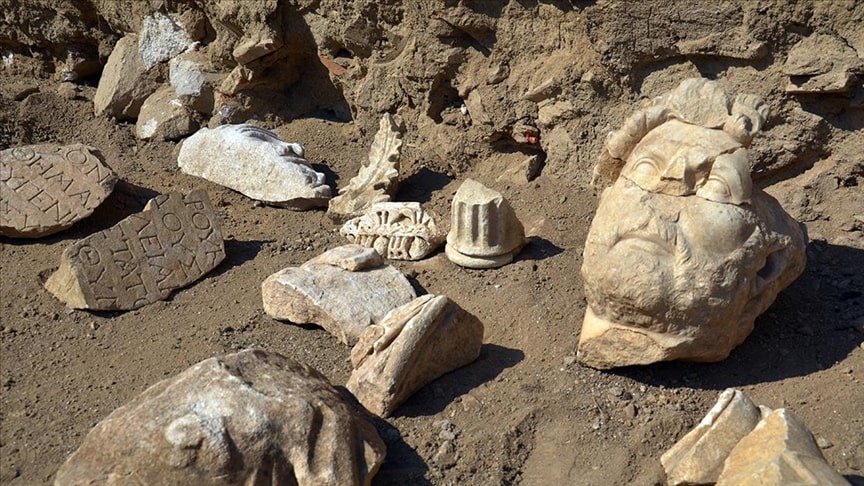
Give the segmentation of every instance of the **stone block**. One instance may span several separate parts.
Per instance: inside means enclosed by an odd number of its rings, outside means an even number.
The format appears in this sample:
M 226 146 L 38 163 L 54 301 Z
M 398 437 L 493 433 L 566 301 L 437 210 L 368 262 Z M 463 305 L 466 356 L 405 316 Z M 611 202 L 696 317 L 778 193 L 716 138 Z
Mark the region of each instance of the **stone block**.
M 0 151 L 0 235 L 13 237 L 34 238 L 50 235 L 66 229 L 76 222 L 90 215 L 111 193 L 118 178 L 105 163 L 100 154 L 95 148 L 79 144 L 67 145 L 41 144 L 23 146 Z
M 161 195 L 149 201 L 142 212 L 131 215 L 109 229 L 95 233 L 72 244 L 63 251 L 59 269 L 45 281 L 45 288 L 71 308 L 98 310 L 130 310 L 167 298 L 173 290 L 187 286 L 204 276 L 225 258 L 224 246 L 218 220 L 205 191 L 196 190 L 185 196 L 177 193 Z
M 353 345 L 368 326 L 378 322 L 391 310 L 414 299 L 416 295 L 411 285 L 400 271 L 384 263 L 380 255 L 373 249 L 355 245 L 344 245 L 330 250 L 308 261 L 299 267 L 289 267 L 269 276 L 262 284 L 262 298 L 265 312 L 275 319 L 289 321 L 296 324 L 318 324 L 345 344 Z
M 103 70 L 93 101 L 95 115 L 110 115 L 120 120 L 134 120 L 138 116 L 140 109 L 146 98 L 160 87 L 161 80 L 157 70 L 148 71 L 138 49 L 138 37 L 133 34 L 129 34 L 119 40 L 112 51 Z
M 193 42 L 182 26 L 175 22 L 171 17 L 160 11 L 156 11 L 143 19 L 139 35 L 138 51 L 144 64 L 144 68 L 148 70 L 157 64 L 168 60 L 181 53 L 191 46 Z
M 169 85 L 161 88 L 147 98 L 141 108 L 135 130 L 136 135 L 139 139 L 160 141 L 177 140 L 195 132 L 200 126 L 192 114 L 192 110 L 184 105 L 176 95 L 173 88 Z

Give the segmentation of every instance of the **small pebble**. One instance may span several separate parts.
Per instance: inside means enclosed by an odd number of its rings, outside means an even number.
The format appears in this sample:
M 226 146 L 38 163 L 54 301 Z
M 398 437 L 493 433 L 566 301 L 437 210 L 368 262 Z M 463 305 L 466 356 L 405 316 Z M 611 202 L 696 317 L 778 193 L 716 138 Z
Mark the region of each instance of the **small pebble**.
M 817 444 L 820 448 L 821 449 L 827 449 L 833 447 L 834 444 L 829 440 L 823 437 L 818 437 L 817 440 Z

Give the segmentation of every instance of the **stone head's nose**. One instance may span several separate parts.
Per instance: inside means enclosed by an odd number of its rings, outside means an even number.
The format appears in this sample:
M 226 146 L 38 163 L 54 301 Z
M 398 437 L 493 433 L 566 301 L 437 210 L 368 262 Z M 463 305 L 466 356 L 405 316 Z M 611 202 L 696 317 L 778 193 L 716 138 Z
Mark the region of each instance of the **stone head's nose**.
M 667 165 L 661 174 L 661 179 L 668 181 L 684 181 L 687 164 L 686 157 L 674 157 Z

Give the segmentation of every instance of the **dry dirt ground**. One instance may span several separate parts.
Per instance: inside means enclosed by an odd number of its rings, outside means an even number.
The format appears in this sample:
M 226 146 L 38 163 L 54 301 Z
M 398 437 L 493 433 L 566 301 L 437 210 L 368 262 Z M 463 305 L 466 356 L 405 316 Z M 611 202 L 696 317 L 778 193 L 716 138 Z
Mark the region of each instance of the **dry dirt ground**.
M 421 292 L 449 295 L 485 323 L 486 334 L 480 360 L 423 388 L 390 419 L 376 421 L 389 453 L 374 484 L 655 484 L 664 481 L 659 456 L 701 419 L 724 387 L 741 387 L 757 404 L 789 408 L 803 418 L 822 442 L 827 460 L 854 484 L 864 484 L 864 170 L 859 154 L 846 147 L 859 158 L 821 160 L 795 177 L 767 188 L 793 215 L 805 221 L 811 236 L 806 271 L 757 322 L 755 332 L 725 361 L 713 364 L 668 363 L 603 373 L 574 364 L 575 349 L 585 308 L 580 273 L 582 246 L 597 200 L 584 185 L 545 172 L 529 184 L 498 180 L 495 165 L 470 168 L 460 179 L 473 176 L 506 194 L 532 239 L 513 264 L 494 270 L 467 270 L 453 265 L 440 252 L 421 262 L 394 262 Z M 345 384 L 350 371 L 349 349 L 320 328 L 276 322 L 263 313 L 259 283 L 272 272 L 300 263 L 343 242 L 324 211 L 297 212 L 261 206 L 233 191 L 178 172 L 175 143 L 137 141 L 130 126 L 92 115 L 93 86 L 84 86 L 74 100 L 58 94 L 59 83 L 21 79 L 4 81 L 0 103 L 0 148 L 37 142 L 84 143 L 98 147 L 123 181 L 93 216 L 61 234 L 38 240 L 0 239 L 0 320 L 0 484 L 46 484 L 95 423 L 148 387 L 206 358 L 255 346 L 313 365 L 337 385 Z M 164 301 L 130 312 L 95 313 L 68 309 L 43 289 L 42 281 L 56 266 L 65 246 L 138 210 L 156 193 L 206 188 L 220 216 L 228 257 L 214 272 Z M 353 124 L 306 118 L 275 128 L 284 139 L 304 143 L 308 158 L 340 186 L 353 176 L 368 150 Z M 420 201 L 441 214 L 449 214 L 449 201 L 461 182 L 424 165 L 425 156 L 409 147 L 403 159 L 403 181 L 397 199 Z M 11 97 L 29 83 L 39 90 L 16 101 Z

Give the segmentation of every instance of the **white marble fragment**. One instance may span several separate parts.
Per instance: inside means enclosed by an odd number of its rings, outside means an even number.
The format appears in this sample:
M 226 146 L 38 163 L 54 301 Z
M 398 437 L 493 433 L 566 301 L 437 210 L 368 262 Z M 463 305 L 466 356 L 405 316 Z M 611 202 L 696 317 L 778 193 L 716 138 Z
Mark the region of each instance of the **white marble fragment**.
M 391 311 L 377 324 L 367 327 L 350 353 L 354 369 L 346 386 L 367 409 L 383 417 L 388 416 L 416 391 L 446 373 L 471 363 L 479 356 L 485 330 L 479 319 L 445 296 L 424 295 Z
M 524 228 L 507 200 L 498 192 L 491 189 L 472 179 L 466 179 L 457 191 L 452 202 L 451 229 L 446 238 L 447 242 L 445 251 L 449 260 L 461 266 L 471 268 L 496 268 L 511 262 L 524 245 L 525 241 Z
M 297 324 L 318 324 L 346 344 L 353 345 L 368 326 L 378 322 L 391 310 L 414 299 L 416 295 L 410 283 L 398 269 L 384 263 L 380 255 L 373 249 L 355 245 L 345 245 L 330 250 L 308 261 L 299 267 L 289 267 L 269 276 L 262 284 L 262 299 L 265 313 L 278 320 L 285 320 Z
M 430 211 L 425 211 L 418 202 L 383 202 L 375 204 L 362 216 L 347 221 L 339 231 L 349 242 L 376 249 L 384 258 L 404 260 L 420 260 L 433 251 L 445 241 L 446 233 L 437 225 L 438 216 Z
M 380 121 L 379 130 L 376 134 L 371 147 L 367 163 L 360 168 L 358 175 L 351 179 L 347 185 L 339 190 L 339 194 L 330 201 L 328 207 L 328 215 L 335 220 L 340 221 L 361 215 L 374 204 L 379 202 L 390 201 L 398 189 L 399 162 L 401 155 L 403 128 L 392 115 L 386 114 Z
M 304 210 L 325 205 L 331 194 L 330 187 L 325 184 L 325 175 L 315 171 L 303 157 L 304 151 L 300 144 L 283 142 L 272 132 L 246 124 L 234 125 L 223 125 L 213 129 L 203 128 L 183 142 L 178 158 L 178 166 L 184 172 L 233 189 L 251 198 L 276 206 L 297 210 Z

